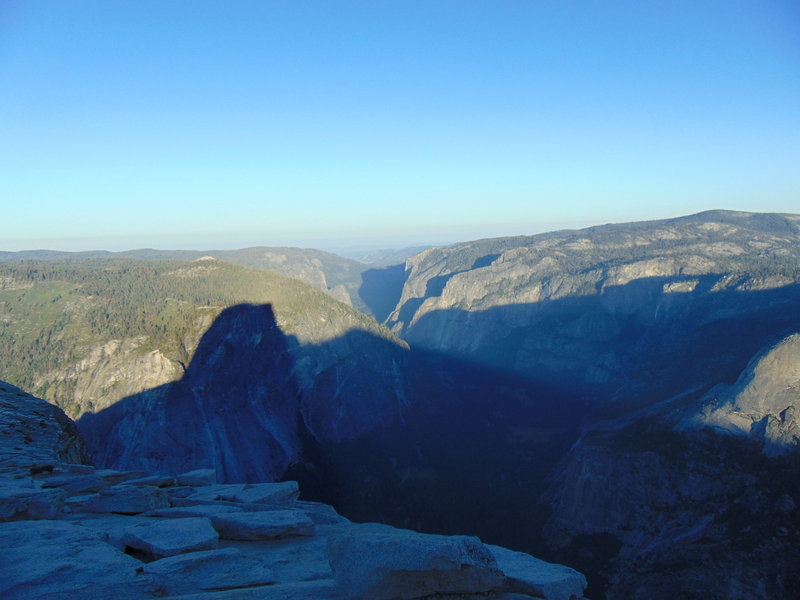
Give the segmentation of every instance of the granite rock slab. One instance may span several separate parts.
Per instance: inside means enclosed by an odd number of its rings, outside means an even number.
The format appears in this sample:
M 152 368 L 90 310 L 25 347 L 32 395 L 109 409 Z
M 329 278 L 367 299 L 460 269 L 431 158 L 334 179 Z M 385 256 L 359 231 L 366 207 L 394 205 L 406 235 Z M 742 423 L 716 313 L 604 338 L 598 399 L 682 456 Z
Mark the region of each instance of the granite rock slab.
M 142 552 L 146 556 L 152 559 L 158 559 L 194 551 L 216 549 L 218 542 L 218 535 L 207 518 L 154 519 L 144 522 L 140 522 L 125 528 L 122 540 L 126 546 Z

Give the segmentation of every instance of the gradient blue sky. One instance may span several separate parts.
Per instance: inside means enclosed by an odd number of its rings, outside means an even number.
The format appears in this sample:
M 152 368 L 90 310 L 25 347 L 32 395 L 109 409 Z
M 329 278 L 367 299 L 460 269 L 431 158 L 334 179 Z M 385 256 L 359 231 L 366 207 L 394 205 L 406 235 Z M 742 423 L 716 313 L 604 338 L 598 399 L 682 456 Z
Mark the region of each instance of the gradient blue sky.
M 653 1 L 337 1 L 0 0 L 0 248 L 117 249 L 148 246 L 199 248 L 286 244 L 336 248 L 361 244 L 380 247 L 535 232 L 556 228 L 675 216 L 712 208 L 800 213 L 800 4 L 795 0 Z

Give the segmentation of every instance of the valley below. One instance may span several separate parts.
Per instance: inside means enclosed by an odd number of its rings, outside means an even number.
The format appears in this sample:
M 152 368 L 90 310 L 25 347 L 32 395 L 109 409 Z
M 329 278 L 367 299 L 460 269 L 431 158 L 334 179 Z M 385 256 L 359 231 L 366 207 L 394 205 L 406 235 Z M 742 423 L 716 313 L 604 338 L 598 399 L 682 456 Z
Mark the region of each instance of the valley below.
M 174 476 L 199 469 L 213 470 L 216 485 L 298 481 L 305 500 L 327 503 L 353 522 L 377 522 L 433 534 L 466 535 L 574 568 L 587 576 L 586 597 L 594 600 L 699 598 L 789 600 L 800 587 L 800 324 L 800 216 L 714 211 L 669 220 L 602 226 L 522 237 L 496 238 L 422 250 L 398 264 L 368 265 L 319 251 L 284 248 L 252 248 L 234 251 L 133 251 L 122 253 L 0 253 L 0 379 L 48 401 L 74 420 L 93 468 Z

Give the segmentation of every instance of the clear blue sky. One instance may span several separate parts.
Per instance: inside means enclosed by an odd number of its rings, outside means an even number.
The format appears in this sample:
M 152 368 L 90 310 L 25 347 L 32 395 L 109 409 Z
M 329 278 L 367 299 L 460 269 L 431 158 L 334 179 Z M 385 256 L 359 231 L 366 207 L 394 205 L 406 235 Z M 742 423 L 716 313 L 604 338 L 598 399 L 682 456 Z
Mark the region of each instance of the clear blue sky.
M 390 246 L 532 232 L 562 227 L 675 216 L 712 208 L 800 213 L 800 5 L 796 0 L 652 1 L 338 1 L 0 0 L 0 249 L 38 248 L 221 247 L 285 243 L 331 247 L 358 244 Z

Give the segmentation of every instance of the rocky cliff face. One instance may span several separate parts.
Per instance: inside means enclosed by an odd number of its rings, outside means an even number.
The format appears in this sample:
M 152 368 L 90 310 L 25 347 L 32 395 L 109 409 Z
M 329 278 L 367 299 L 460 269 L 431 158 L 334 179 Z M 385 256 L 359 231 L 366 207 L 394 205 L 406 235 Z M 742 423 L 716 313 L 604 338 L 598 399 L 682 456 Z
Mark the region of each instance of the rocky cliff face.
M 800 583 L 796 569 L 800 556 L 800 521 L 797 452 L 777 458 L 766 457 L 759 442 L 717 434 L 708 429 L 677 433 L 664 416 L 633 420 L 622 426 L 618 421 L 600 424 L 588 431 L 570 452 L 564 466 L 542 499 L 553 511 L 543 531 L 557 560 L 565 560 L 594 575 L 594 595 L 602 594 L 609 599 L 646 598 L 659 600 L 675 598 L 790 599 Z
M 740 371 L 758 347 L 776 340 L 796 323 L 793 315 L 800 303 L 800 217 L 715 211 L 667 221 L 605 226 L 526 237 L 493 239 L 428 250 L 406 261 L 407 279 L 399 303 L 386 322 L 414 346 L 445 352 L 533 376 L 573 382 L 584 392 L 590 387 L 598 394 L 630 400 L 648 393 L 664 398 L 710 377 L 723 380 Z
M 181 379 L 127 398 L 94 415 L 87 415 L 78 422 L 90 448 L 93 462 L 99 466 L 146 470 L 150 472 L 175 473 L 203 467 L 216 469 L 223 481 L 274 481 L 297 456 L 299 444 L 296 431 L 299 390 L 291 375 L 292 367 L 285 338 L 277 327 L 271 306 L 236 306 L 223 312 L 204 336 L 192 361 Z
M 58 408 L 28 394 L 22 390 L 5 382 L 0 381 L 0 461 L 4 467 L 23 463 L 28 464 L 56 462 L 83 463 L 88 461 L 84 445 L 73 422 Z
M 765 452 L 770 455 L 783 454 L 800 443 L 800 334 L 794 334 L 761 352 L 755 357 L 733 385 L 722 385 L 714 388 L 700 401 L 701 409 L 684 420 L 685 426 L 692 427 L 702 426 L 715 428 L 738 435 L 750 436 L 763 441 Z
M 0 442 L 0 542 L 5 550 L 0 580 L 0 595 L 7 600 L 62 600 L 103 596 L 124 599 L 162 598 L 296 600 L 379 600 L 454 597 L 477 600 L 543 598 L 550 600 L 579 600 L 586 585 L 584 576 L 571 569 L 463 536 L 433 536 L 374 524 L 356 525 L 343 518 L 330 506 L 299 500 L 296 482 L 218 485 L 214 470 L 199 470 L 172 476 L 152 476 L 140 471 L 98 470 L 90 466 L 72 462 L 80 445 L 73 426 L 59 410 L 0 381 L 0 416 L 5 427 Z
M 800 539 L 800 486 L 796 476 L 800 463 L 795 415 L 799 399 L 797 392 L 800 338 L 796 333 L 759 351 L 735 383 L 695 388 L 658 404 L 592 425 L 573 448 L 542 499 L 553 510 L 543 532 L 561 560 L 573 559 L 603 582 L 606 598 L 673 598 L 676 594 L 694 598 L 700 589 L 709 597 L 740 599 L 791 598 L 799 581 L 795 573 Z
M 791 598 L 797 582 L 793 566 L 798 559 L 797 424 L 797 317 L 800 306 L 800 217 L 714 211 L 667 221 L 606 226 L 527 237 L 484 240 L 426 251 L 406 261 L 406 280 L 400 301 L 386 322 L 415 348 L 422 347 L 551 383 L 589 400 L 596 409 L 584 422 L 584 430 L 553 475 L 540 501 L 551 511 L 544 528 L 549 547 L 561 560 L 572 559 L 591 575 L 589 596 L 613 598 Z M 541 509 L 531 500 L 529 511 Z
M 42 389 L 70 389 L 69 397 L 60 400 L 69 407 L 71 415 L 76 418 L 84 413 L 100 411 L 127 397 L 178 379 L 185 372 L 181 361 L 167 357 L 161 349 L 140 352 L 141 344 L 147 340 L 140 337 L 134 338 L 114 339 L 93 347 L 85 357 L 67 366 L 37 376 L 34 382 L 35 387 Z M 189 348 L 193 351 L 196 344 L 188 343 Z

